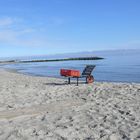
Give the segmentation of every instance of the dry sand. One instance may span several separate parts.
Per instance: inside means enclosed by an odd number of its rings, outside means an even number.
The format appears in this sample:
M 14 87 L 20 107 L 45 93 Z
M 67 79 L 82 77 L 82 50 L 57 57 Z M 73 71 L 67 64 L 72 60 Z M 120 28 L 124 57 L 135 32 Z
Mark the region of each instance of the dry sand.
M 6 71 L 0 69 L 0 140 L 68 140 L 128 140 L 140 140 L 140 84 L 117 83 L 97 82 L 93 84 L 88 84 L 80 83 L 78 87 L 74 82 L 70 85 L 67 85 L 66 80 L 62 79 L 58 79 L 45 77 L 36 77 L 19 74 Z

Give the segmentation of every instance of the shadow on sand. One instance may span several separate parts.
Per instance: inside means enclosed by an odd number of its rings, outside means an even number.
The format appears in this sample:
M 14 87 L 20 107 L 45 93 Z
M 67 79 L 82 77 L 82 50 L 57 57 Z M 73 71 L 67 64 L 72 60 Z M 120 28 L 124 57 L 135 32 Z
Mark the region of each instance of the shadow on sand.
M 76 81 L 72 81 L 69 85 L 68 82 L 69 81 L 64 81 L 63 83 L 59 83 L 53 82 L 49 83 L 45 83 L 42 85 L 49 85 L 54 86 L 58 86 L 71 85 L 77 85 Z M 83 81 L 79 81 L 79 85 L 82 84 L 87 84 Z

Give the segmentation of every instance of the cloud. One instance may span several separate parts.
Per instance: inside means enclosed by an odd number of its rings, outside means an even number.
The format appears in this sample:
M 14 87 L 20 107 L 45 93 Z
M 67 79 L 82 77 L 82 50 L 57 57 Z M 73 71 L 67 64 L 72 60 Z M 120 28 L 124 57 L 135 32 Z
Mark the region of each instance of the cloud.
M 66 41 L 63 39 L 55 39 L 54 37 L 52 41 L 52 39 L 48 39 L 47 31 L 47 27 L 45 26 L 40 25 L 40 21 L 38 26 L 37 22 L 35 25 L 34 22 L 28 22 L 28 20 L 20 18 L 11 17 L 7 17 L 5 18 L 0 18 L 0 44 L 4 44 L 4 46 L 14 46 L 21 47 L 19 46 L 26 47 L 38 47 L 43 48 L 41 47 L 48 48 L 48 49 L 53 47 L 51 46 L 58 46 L 58 44 L 62 44 Z M 55 17 L 51 17 L 49 20 L 49 24 L 50 24 L 54 27 L 61 25 L 64 23 L 64 20 L 60 18 Z
M 0 19 L 0 27 L 3 26 L 12 25 L 14 21 L 12 18 L 8 17 Z
M 82 48 L 80 47 L 85 45 L 84 43 L 82 44 L 76 41 L 67 39 L 64 37 L 59 37 L 54 35 L 52 39 L 48 39 L 47 28 L 43 26 L 42 25 L 35 28 L 34 24 L 27 24 L 27 22 L 25 19 L 8 17 L 5 18 L 0 18 L 0 46 L 1 48 L 4 43 L 4 46 L 8 46 L 12 48 L 12 46 L 14 46 L 21 47 L 19 46 L 26 47 L 45 48 L 46 48 L 49 50 L 58 50 L 58 51 L 63 48 L 64 49 L 67 51 L 72 48 L 74 48 L 74 50 L 79 48 L 79 50 Z M 105 48 L 111 49 L 113 48 L 117 48 L 119 49 L 124 48 L 128 48 L 128 49 L 133 47 L 136 48 L 140 48 L 140 40 L 136 39 L 138 40 L 130 40 L 128 43 L 127 41 L 122 43 L 110 43 L 96 43 L 92 41 L 88 43 L 87 41 L 86 44 L 87 47 L 88 45 L 88 51 L 89 49 L 92 51 L 94 49 L 93 46 L 97 46 L 95 47 L 99 49 L 97 50 L 102 50 Z M 54 28 L 54 26 L 63 24 L 65 22 L 60 18 L 52 18 L 50 21 L 53 26 Z
M 139 49 L 140 47 L 140 40 L 130 40 L 127 42 L 125 42 L 119 45 L 117 45 L 121 48 L 130 49 L 130 48 L 135 49 Z
M 20 31 L 20 33 L 24 34 L 29 33 L 37 32 L 36 31 L 36 30 L 32 28 L 27 28 L 25 29 Z
M 55 25 L 63 25 L 64 24 L 64 20 L 62 18 L 54 17 L 50 20 L 52 20 L 52 24 Z
M 35 47 L 44 46 L 47 42 L 47 41 L 36 36 L 30 36 L 30 34 L 32 30 L 28 29 L 28 30 L 15 31 L 11 30 L 5 30 L 1 32 L 0 33 L 0 42 L 6 44 L 8 44 L 9 47 L 10 45 L 13 46 L 13 45 L 16 46 L 21 47 L 19 46 L 28 47 Z
M 7 18 L 1 18 L 0 21 L 0 44 L 5 44 L 9 46 L 15 46 L 34 47 L 38 47 L 46 44 L 47 43 L 46 39 L 41 39 L 41 34 L 39 33 L 40 31 L 39 29 L 35 29 L 31 27 L 29 26 L 31 25 L 26 25 L 23 19 L 22 20 L 17 18 L 5 17 Z

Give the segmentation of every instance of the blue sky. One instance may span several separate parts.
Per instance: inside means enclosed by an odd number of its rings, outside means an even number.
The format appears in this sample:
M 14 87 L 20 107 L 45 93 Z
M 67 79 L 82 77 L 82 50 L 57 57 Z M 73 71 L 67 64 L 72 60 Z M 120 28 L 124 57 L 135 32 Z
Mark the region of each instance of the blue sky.
M 52 54 L 72 52 L 92 51 L 96 50 L 129 49 L 140 49 L 140 0 L 0 0 L 0 56 L 16 56 L 37 55 Z

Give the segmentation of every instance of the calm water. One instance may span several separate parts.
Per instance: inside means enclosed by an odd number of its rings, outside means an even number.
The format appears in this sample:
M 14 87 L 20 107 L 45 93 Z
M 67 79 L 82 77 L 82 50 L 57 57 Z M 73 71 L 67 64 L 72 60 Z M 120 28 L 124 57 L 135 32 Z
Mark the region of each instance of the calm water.
M 96 52 L 96 55 L 99 56 L 106 58 L 102 60 L 79 61 L 75 61 L 57 62 L 49 62 L 37 63 L 19 64 L 5 65 L 0 67 L 15 69 L 22 73 L 34 75 L 45 76 L 60 77 L 60 69 L 63 68 L 76 69 L 82 71 L 87 64 L 95 64 L 96 66 L 95 71 L 94 69 L 93 74 L 94 76 L 96 81 L 107 81 L 126 82 L 140 82 L 140 50 L 133 50 L 129 51 L 116 51 Z M 89 53 L 87 54 L 83 54 L 86 55 L 91 55 L 95 53 Z M 38 57 L 41 59 L 45 59 L 45 55 L 44 57 Z

